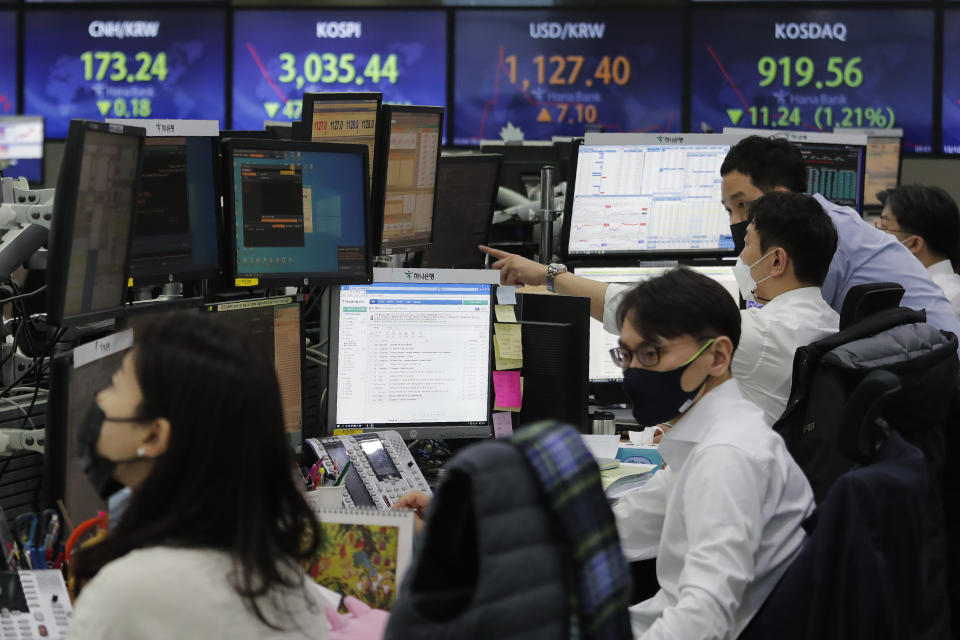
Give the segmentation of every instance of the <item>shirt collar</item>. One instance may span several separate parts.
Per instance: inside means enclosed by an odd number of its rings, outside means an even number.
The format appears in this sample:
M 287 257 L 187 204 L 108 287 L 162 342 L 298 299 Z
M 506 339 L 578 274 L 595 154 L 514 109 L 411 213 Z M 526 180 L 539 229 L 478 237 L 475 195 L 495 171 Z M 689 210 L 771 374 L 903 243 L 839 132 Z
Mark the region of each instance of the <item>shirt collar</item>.
M 782 293 L 774 298 L 762 308 L 767 309 L 774 308 L 785 305 L 811 301 L 815 301 L 822 298 L 822 294 L 819 287 L 805 286 Z
M 717 416 L 724 414 L 724 407 L 735 401 L 742 400 L 742 395 L 736 381 L 732 377 L 709 391 L 682 416 L 676 427 L 665 433 L 658 449 L 667 465 L 679 470 L 694 447 L 705 439 L 717 422 Z
M 949 259 L 946 259 L 933 264 L 927 267 L 928 274 L 933 275 L 947 275 L 955 273 Z

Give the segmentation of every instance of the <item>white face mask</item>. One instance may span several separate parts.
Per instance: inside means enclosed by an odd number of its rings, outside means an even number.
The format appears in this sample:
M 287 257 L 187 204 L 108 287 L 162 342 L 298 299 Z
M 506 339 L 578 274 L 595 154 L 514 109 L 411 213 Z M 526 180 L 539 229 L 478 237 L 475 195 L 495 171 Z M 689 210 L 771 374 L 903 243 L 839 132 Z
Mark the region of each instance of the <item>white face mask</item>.
M 755 281 L 751 274 L 751 269 L 776 251 L 772 250 L 750 265 L 746 265 L 739 255 L 733 270 L 734 276 L 737 282 L 741 295 L 745 301 L 757 303 L 755 292 L 759 284 L 770 278 L 771 273 L 759 281 Z

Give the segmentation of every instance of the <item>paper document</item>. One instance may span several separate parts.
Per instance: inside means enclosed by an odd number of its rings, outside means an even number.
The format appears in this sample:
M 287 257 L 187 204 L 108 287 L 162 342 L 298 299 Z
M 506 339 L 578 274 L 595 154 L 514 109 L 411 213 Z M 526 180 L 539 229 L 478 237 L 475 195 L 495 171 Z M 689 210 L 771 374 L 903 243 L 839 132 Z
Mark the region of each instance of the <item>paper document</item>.
M 584 443 L 596 459 L 605 458 L 616 458 L 618 448 L 620 439 L 619 435 L 605 435 L 581 434 Z

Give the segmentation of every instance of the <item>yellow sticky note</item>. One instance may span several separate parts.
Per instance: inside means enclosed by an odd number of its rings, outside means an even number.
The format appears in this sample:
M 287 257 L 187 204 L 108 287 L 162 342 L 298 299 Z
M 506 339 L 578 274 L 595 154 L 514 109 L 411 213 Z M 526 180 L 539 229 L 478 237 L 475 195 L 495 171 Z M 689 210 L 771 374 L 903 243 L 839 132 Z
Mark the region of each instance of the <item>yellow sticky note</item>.
M 523 357 L 522 352 L 521 325 L 517 324 L 513 324 L 495 323 L 495 334 L 499 341 L 500 350 L 502 357 L 510 359 L 518 359 L 522 361 Z
M 131 276 L 128 280 L 127 287 L 129 288 L 134 286 L 134 281 L 132 277 Z
M 239 287 L 256 286 L 260 283 L 258 278 L 235 278 L 235 286 Z
M 495 361 L 495 370 L 518 369 L 522 367 L 522 359 L 513 359 L 503 358 L 499 346 L 499 342 L 496 334 L 493 338 Z
M 494 409 L 496 411 L 502 411 L 519 412 L 522 408 L 522 406 L 510 407 L 500 407 L 495 404 Z M 520 383 L 520 387 L 521 405 L 522 403 L 522 398 L 524 382 L 524 377 L 519 378 Z
M 515 323 L 517 322 L 513 305 L 503 305 L 497 304 L 495 307 L 495 313 L 497 322 L 504 323 Z

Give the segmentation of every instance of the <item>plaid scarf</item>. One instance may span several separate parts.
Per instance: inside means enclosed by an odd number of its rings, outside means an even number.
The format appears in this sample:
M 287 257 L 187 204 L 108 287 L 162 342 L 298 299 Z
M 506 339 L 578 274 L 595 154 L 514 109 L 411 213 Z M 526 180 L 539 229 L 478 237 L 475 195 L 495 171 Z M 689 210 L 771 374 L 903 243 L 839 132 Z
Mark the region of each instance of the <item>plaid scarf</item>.
M 541 421 L 518 430 L 512 437 L 512 443 L 519 448 L 533 472 L 542 491 L 553 520 L 572 559 L 572 574 L 568 577 L 575 588 L 570 590 L 571 638 L 589 640 L 615 640 L 633 638 L 627 609 L 631 590 L 631 581 L 626 561 L 622 553 L 613 515 L 601 485 L 597 464 L 574 427 L 553 421 Z

